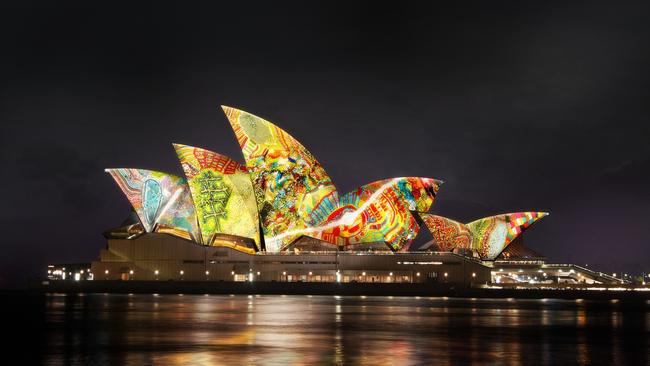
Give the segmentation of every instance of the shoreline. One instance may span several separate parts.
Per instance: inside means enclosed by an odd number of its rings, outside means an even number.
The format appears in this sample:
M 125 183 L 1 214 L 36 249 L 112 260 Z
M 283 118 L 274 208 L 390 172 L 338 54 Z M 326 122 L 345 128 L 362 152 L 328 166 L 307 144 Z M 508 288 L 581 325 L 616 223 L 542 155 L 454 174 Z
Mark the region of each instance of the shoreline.
M 30 290 L 42 293 L 121 293 L 154 294 L 181 294 L 294 295 L 387 296 L 424 296 L 466 298 L 535 299 L 596 300 L 616 300 L 628 302 L 650 302 L 650 291 L 636 291 L 631 289 L 603 290 L 591 290 L 575 288 L 566 289 L 511 288 L 457 287 L 445 284 L 417 283 L 410 284 L 358 283 L 252 282 L 178 281 L 83 281 L 79 282 L 57 281 L 43 281 L 29 287 Z

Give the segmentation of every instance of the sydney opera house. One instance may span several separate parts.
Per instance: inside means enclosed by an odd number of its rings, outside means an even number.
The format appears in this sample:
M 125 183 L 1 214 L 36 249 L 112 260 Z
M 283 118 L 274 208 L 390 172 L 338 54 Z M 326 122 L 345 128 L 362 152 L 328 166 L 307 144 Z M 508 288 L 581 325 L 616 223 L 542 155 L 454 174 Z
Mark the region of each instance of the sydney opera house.
M 276 125 L 252 114 L 230 107 L 223 107 L 243 153 L 244 163 L 202 148 L 178 144 L 173 145 L 184 173 L 183 177 L 162 172 L 133 168 L 105 169 L 133 207 L 133 214 L 119 227 L 105 232 L 107 246 L 86 271 L 96 280 L 335 282 L 421 283 L 483 284 L 498 281 L 508 282 L 509 278 L 495 263 L 507 264 L 518 256 L 536 264 L 536 257 L 521 242 L 521 233 L 548 214 L 543 212 L 516 212 L 483 218 L 466 224 L 430 213 L 442 182 L 430 177 L 405 177 L 389 178 L 363 185 L 348 193 L 339 192 L 323 167 L 301 143 Z M 410 247 L 420 230 L 428 230 L 434 239 L 416 248 Z

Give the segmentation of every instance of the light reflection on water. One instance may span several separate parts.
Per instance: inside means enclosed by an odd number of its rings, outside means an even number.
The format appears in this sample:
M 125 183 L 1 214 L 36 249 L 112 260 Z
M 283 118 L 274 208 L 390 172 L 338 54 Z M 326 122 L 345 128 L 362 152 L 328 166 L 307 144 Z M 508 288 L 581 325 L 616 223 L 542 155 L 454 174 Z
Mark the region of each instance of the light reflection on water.
M 650 347 L 650 307 L 627 309 L 610 302 L 598 303 L 551 300 L 474 299 L 386 297 L 304 296 L 100 295 L 50 295 L 46 297 L 43 339 L 43 362 L 50 364 L 114 364 L 133 365 L 156 364 L 271 364 L 294 365 L 331 364 L 503 364 L 561 364 L 565 363 L 648 364 Z

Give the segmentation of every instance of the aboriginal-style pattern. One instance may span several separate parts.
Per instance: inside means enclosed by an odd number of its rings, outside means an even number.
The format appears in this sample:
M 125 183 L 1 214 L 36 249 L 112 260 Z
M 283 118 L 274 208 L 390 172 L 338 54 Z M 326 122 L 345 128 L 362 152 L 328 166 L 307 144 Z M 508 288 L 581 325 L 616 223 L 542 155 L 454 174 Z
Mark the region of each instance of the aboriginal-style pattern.
M 258 215 L 256 203 L 252 185 L 246 168 L 228 157 L 204 149 L 178 144 L 173 144 L 188 182 L 204 244 L 212 246 L 216 234 L 220 233 L 250 238 L 254 240 L 260 250 Z
M 456 248 L 465 249 L 469 249 L 471 246 L 471 233 L 467 227 L 463 224 L 447 218 L 430 214 L 419 214 L 425 225 L 430 231 L 434 239 L 440 250 L 445 251 L 451 251 Z
M 339 207 L 333 211 L 326 221 L 325 227 L 339 224 L 323 231 L 321 239 L 340 246 L 346 246 L 352 244 L 378 242 L 384 241 L 392 250 L 407 250 L 419 230 L 419 226 L 409 210 L 410 205 L 408 201 L 401 199 L 399 185 L 402 180 L 398 179 L 378 181 L 363 186 L 340 197 Z
M 248 167 L 255 192 L 267 250 L 276 251 L 285 247 L 298 236 L 285 234 L 319 224 L 319 205 L 324 204 L 330 205 L 337 202 L 335 187 L 323 168 L 309 151 L 288 133 L 268 121 L 243 111 L 226 106 L 222 107 L 232 126 Z
M 222 107 L 232 126 L 243 153 L 255 190 L 267 251 L 276 251 L 284 249 L 294 240 L 307 232 L 330 243 L 342 246 L 361 242 L 384 241 L 394 250 L 406 249 L 420 228 L 409 211 L 427 212 L 432 204 L 440 182 L 429 178 L 400 178 L 391 182 L 381 194 L 372 195 L 378 187 L 384 187 L 385 180 L 369 184 L 346 195 L 345 199 L 340 197 L 331 180 L 323 168 L 309 151 L 292 136 L 270 122 L 246 112 L 229 107 Z M 341 225 L 337 224 L 341 218 L 354 216 L 356 221 Z
M 514 213 L 507 214 L 508 232 L 506 238 L 507 243 L 510 243 L 526 229 L 538 220 L 548 215 L 548 213 L 544 212 L 520 212 Z
M 363 186 L 340 197 L 337 206 L 333 206 L 318 226 L 308 228 L 305 234 L 342 247 L 354 244 L 380 242 L 384 242 L 393 250 L 408 250 L 412 241 L 416 236 L 420 227 L 410 211 L 419 209 L 428 210 L 438 190 L 439 182 L 429 178 L 405 177 L 377 181 Z
M 465 224 L 427 213 L 435 200 L 441 182 L 431 178 L 405 177 L 380 180 L 360 187 L 341 196 L 323 168 L 309 151 L 293 137 L 270 122 L 243 111 L 223 106 L 244 155 L 246 167 L 227 157 L 204 149 L 178 144 L 173 144 L 187 179 L 162 173 L 136 169 L 107 169 L 133 206 L 145 230 L 168 233 L 187 238 L 206 245 L 222 245 L 233 242 L 228 236 L 253 239 L 257 250 L 277 252 L 288 248 L 294 240 L 302 236 L 314 237 L 339 248 L 357 248 L 359 244 L 384 242 L 393 251 L 408 250 L 420 227 L 416 215 L 420 216 L 442 250 L 471 249 L 485 259 L 492 260 L 524 230 L 546 214 L 542 212 L 524 212 L 493 216 Z M 252 244 L 233 244 L 238 250 L 253 251 Z
M 520 212 L 493 216 L 477 220 L 467 224 L 463 224 L 443 217 L 427 214 L 419 214 L 429 229 L 441 250 L 466 249 L 471 249 L 477 252 L 480 257 L 485 260 L 493 260 L 518 236 L 535 222 L 548 214 L 544 212 Z
M 105 169 L 111 175 L 131 204 L 139 218 L 146 232 L 165 230 L 171 232 L 180 232 L 179 236 L 188 237 L 201 243 L 201 238 L 198 228 L 194 207 L 191 200 L 188 186 L 185 179 L 169 174 L 149 170 L 120 168 L 121 169 Z
M 375 182 L 373 186 L 381 186 L 386 182 L 391 181 L 390 189 L 393 190 L 399 200 L 405 202 L 408 206 L 408 210 L 418 212 L 428 212 L 434 201 L 442 181 L 436 180 L 431 178 L 415 177 L 403 177 Z

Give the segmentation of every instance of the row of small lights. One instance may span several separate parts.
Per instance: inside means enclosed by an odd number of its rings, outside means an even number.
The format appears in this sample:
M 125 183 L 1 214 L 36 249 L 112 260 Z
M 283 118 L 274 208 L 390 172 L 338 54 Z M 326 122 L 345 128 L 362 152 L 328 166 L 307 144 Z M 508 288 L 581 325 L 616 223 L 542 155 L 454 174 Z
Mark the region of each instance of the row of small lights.
M 340 277 L 340 273 L 341 272 L 337 271 L 337 279 L 340 283 L 340 279 L 338 279 Z M 129 270 L 129 275 L 134 275 L 134 270 Z M 154 273 L 157 277 L 159 274 L 159 270 L 155 270 Z M 180 270 L 179 273 L 181 276 L 184 275 L 184 270 Z M 287 271 L 283 271 L 281 275 L 285 276 L 287 275 Z M 109 274 L 109 270 L 107 269 L 103 272 L 107 275 Z M 444 277 L 448 277 L 448 272 L 444 272 Z M 206 276 L 209 275 L 210 272 L 206 270 L 205 272 Z M 420 272 L 416 272 L 416 276 L 420 277 Z M 311 270 L 308 274 L 310 276 L 314 275 L 313 274 Z M 235 271 L 231 271 L 231 275 L 235 275 Z M 362 276 L 366 276 L 366 272 L 362 272 Z M 393 272 L 389 272 L 389 276 L 393 276 Z M 476 273 L 472 273 L 472 277 L 476 277 Z M 255 273 L 259 276 L 260 276 L 260 272 L 258 271 Z M 48 274 L 52 272 L 48 270 Z M 250 273 L 249 276 L 252 276 L 252 273 Z M 248 271 L 252 272 L 252 269 Z M 83 270 L 80 272 L 83 273 Z
M 48 270 L 48 274 L 61 274 L 65 275 L 65 267 L 60 270 Z M 547 276 L 546 272 L 538 269 L 538 272 L 542 273 L 545 277 Z M 154 273 L 157 277 L 159 274 L 159 270 L 155 269 Z M 184 271 L 180 269 L 179 273 L 181 276 L 184 275 Z M 564 273 L 562 269 L 558 269 L 558 274 Z M 567 272 L 572 274 L 576 271 L 572 269 Z M 129 273 L 130 275 L 134 275 L 134 270 L 130 270 Z M 109 270 L 107 268 L 104 273 L 107 275 L 109 274 Z M 617 277 L 617 273 L 612 273 L 612 277 Z M 78 274 L 83 274 L 85 270 L 81 270 Z M 340 272 L 337 270 L 337 277 L 340 277 Z M 416 272 L 416 276 L 420 277 L 420 272 Z M 444 272 L 444 277 L 448 277 L 448 273 Z M 583 277 L 582 273 L 578 273 L 578 277 Z M 211 272 L 205 271 L 206 277 Z M 231 275 L 235 275 L 235 271 L 231 271 Z M 313 275 L 313 272 L 309 271 L 309 276 Z M 366 272 L 362 272 L 362 276 L 366 276 Z M 472 277 L 476 277 L 476 273 L 472 273 Z M 510 271 L 507 275 L 514 276 Z M 498 271 L 503 273 L 503 267 Z M 523 272 L 523 269 L 518 269 L 518 272 Z M 393 272 L 390 272 L 389 276 L 393 276 Z M 87 273 L 91 274 L 90 269 L 88 269 Z M 261 272 L 257 271 L 257 275 L 259 276 Z M 286 271 L 283 271 L 283 275 L 286 275 Z M 72 271 L 67 274 L 72 275 Z M 650 273 L 646 276 L 650 278 Z M 643 286 L 647 282 L 643 281 Z M 629 275 L 624 274 L 625 278 Z
M 159 270 L 155 270 L 154 273 L 155 275 L 159 275 Z M 131 275 L 135 274 L 134 273 L 134 270 L 130 270 L 129 273 Z M 184 270 L 180 270 L 179 273 L 181 275 L 185 274 L 184 273 Z M 108 269 L 103 273 L 108 274 L 109 274 L 109 270 Z M 210 271 L 205 271 L 205 274 L 208 275 L 209 275 Z M 83 274 L 83 271 L 82 272 Z M 259 272 L 258 273 L 259 275 Z
M 288 274 L 286 273 L 288 272 L 284 271 L 282 272 L 283 276 L 286 276 Z M 444 274 L 444 277 L 448 277 L 448 273 L 446 271 Z M 362 272 L 361 276 L 366 276 L 366 272 Z M 476 277 L 476 273 L 472 273 L 472 277 Z M 420 272 L 417 272 L 416 275 L 417 276 L 419 277 L 420 276 Z M 340 272 L 338 270 L 337 272 L 337 276 L 340 276 Z M 389 276 L 393 276 L 393 272 L 391 272 L 390 271 Z M 311 276 L 312 274 L 311 270 L 308 275 Z M 231 274 L 234 274 L 234 272 L 231 272 Z M 259 271 L 258 274 L 259 276 Z

